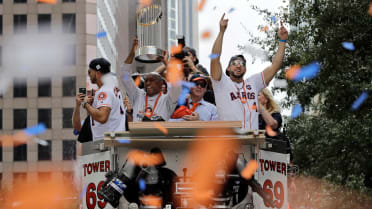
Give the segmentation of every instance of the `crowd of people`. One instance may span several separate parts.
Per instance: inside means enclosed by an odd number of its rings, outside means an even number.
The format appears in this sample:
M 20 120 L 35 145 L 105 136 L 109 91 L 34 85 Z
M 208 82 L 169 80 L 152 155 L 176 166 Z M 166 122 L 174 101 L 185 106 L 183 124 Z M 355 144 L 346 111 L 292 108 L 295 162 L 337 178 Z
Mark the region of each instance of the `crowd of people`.
M 103 139 L 103 132 L 111 132 L 124 131 L 128 129 L 127 122 L 164 121 L 213 121 L 217 120 L 234 121 L 242 121 L 242 128 L 248 130 L 264 129 L 268 126 L 275 132 L 279 132 L 282 122 L 279 106 L 274 102 L 270 92 L 266 87 L 280 69 L 285 53 L 285 47 L 288 33 L 285 27 L 281 26 L 278 31 L 279 45 L 271 65 L 261 72 L 244 79 L 247 69 L 245 56 L 241 55 L 233 55 L 224 73 L 220 60 L 225 32 L 228 26 L 228 21 L 223 15 L 219 23 L 220 31 L 214 43 L 211 53 L 219 56 L 211 60 L 210 73 L 199 63 L 196 51 L 192 48 L 183 46 L 181 58 L 175 54 L 166 52 L 162 60 L 162 65 L 152 72 L 141 76 L 132 73 L 132 65 L 138 45 L 138 39 L 134 40 L 128 55 L 117 76 L 127 95 L 122 95 L 120 90 L 116 84 L 111 82 L 105 82 L 105 76 L 111 75 L 110 63 L 105 58 L 96 58 L 90 62 L 88 72 L 91 82 L 100 88 L 93 94 L 87 95 L 80 93 L 76 95 L 76 104 L 73 116 L 73 126 L 76 132 L 85 136 L 90 132 L 93 141 Z M 177 66 L 183 75 L 179 82 L 170 82 L 167 78 L 170 63 L 177 58 L 184 64 Z M 85 120 L 80 120 L 80 107 L 86 109 L 88 116 Z

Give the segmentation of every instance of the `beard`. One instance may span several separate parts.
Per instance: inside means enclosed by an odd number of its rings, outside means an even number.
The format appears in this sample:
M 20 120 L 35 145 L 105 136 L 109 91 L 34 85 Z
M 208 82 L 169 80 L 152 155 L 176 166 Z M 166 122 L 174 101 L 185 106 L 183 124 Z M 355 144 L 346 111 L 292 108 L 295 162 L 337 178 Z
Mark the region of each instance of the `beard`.
M 236 75 L 235 73 L 231 72 L 230 71 L 230 75 L 235 78 L 238 79 L 243 78 L 244 74 L 244 73 L 240 75 Z

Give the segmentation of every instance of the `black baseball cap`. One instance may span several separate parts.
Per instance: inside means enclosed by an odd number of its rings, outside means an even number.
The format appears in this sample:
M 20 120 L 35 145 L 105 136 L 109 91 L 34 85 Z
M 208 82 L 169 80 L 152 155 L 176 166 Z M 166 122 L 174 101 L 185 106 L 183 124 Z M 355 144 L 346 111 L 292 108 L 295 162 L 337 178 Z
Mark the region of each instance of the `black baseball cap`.
M 203 76 L 199 74 L 196 74 L 192 75 L 192 77 L 190 79 L 191 82 L 199 80 L 203 80 L 207 82 L 207 79 Z
M 103 74 L 109 73 L 111 65 L 109 61 L 103 58 L 96 58 L 91 61 L 89 65 L 89 68 L 100 72 Z
M 244 66 L 246 65 L 246 61 L 245 57 L 241 54 L 240 55 L 236 55 L 231 57 L 229 62 L 228 67 L 232 64 L 232 62 L 238 59 L 239 59 L 243 60 L 244 64 Z M 226 70 L 226 75 L 230 76 L 229 75 L 229 73 L 227 69 Z

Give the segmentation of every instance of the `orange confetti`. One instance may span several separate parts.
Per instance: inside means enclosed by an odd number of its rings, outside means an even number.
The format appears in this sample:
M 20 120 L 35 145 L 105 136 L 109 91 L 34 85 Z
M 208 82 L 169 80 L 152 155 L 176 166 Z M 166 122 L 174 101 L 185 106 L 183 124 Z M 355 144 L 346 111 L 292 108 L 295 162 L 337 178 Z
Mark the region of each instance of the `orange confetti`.
M 148 195 L 146 196 L 140 198 L 140 199 L 143 204 L 147 206 L 152 206 L 158 208 L 162 207 L 162 198 L 157 196 L 152 195 Z
M 172 46 L 171 49 L 171 55 L 173 55 L 181 53 L 183 48 L 182 45 L 178 44 L 180 45 L 174 46 Z
M 2 143 L 2 147 L 12 147 L 20 145 L 25 144 L 30 140 L 33 138 L 29 136 L 25 133 L 26 132 L 20 131 L 13 135 L 4 135 L 0 136 L 0 140 Z
M 167 80 L 168 81 L 173 85 L 177 85 L 179 81 L 182 81 L 184 77 L 183 68 L 183 64 L 181 60 L 176 59 L 172 58 L 168 64 L 167 68 L 167 72 L 166 76 Z
M 134 164 L 142 166 L 150 166 L 159 165 L 163 163 L 165 161 L 162 154 L 158 153 L 149 153 L 137 150 L 133 150 L 129 152 L 127 156 L 128 160 L 132 161 Z
M 140 75 L 138 76 L 137 77 L 134 82 L 137 87 L 139 87 L 141 83 L 141 76 Z
M 44 3 L 49 4 L 56 4 L 57 2 L 57 0 L 36 0 L 36 2 Z
M 299 72 L 300 72 L 301 66 L 299 65 L 294 65 L 292 66 L 288 69 L 286 70 L 285 75 L 286 78 L 291 80 L 296 78 Z
M 270 136 L 277 136 L 277 132 L 275 132 L 268 124 L 265 129 L 266 129 L 266 133 Z
M 166 135 L 168 134 L 168 130 L 158 122 L 156 122 L 155 121 L 154 126 L 158 129 L 165 135 Z
M 229 153 L 234 150 L 239 146 L 237 142 L 231 138 L 218 138 L 221 136 L 227 136 L 232 135 L 231 130 L 221 129 L 217 129 L 212 131 L 208 130 L 204 130 L 197 135 L 204 137 L 197 138 L 191 146 L 191 150 L 188 152 L 186 160 L 186 167 L 192 171 L 196 171 L 193 176 L 193 182 L 195 186 L 192 194 L 194 201 L 203 205 L 210 205 L 213 201 L 211 192 L 218 193 L 223 189 L 221 184 L 216 184 L 217 180 L 216 174 L 223 170 L 225 173 L 229 173 L 235 164 Z
M 72 197 L 76 197 L 77 194 L 74 194 L 74 188 L 72 188 L 71 184 L 67 184 L 62 182 L 57 182 L 44 179 L 39 179 L 39 181 L 28 184 L 24 182 L 18 182 L 15 186 L 12 193 L 9 193 L 5 200 L 10 202 L 10 205 L 16 206 L 16 208 L 21 209 L 33 209 L 48 208 L 63 209 L 67 199 Z M 67 209 L 73 206 L 71 204 Z
M 255 102 L 252 106 L 252 110 L 256 111 L 257 110 L 257 106 Z
M 211 34 L 211 32 L 210 31 L 206 31 L 202 33 L 201 38 L 204 39 L 210 38 Z
M 371 17 L 372 15 L 372 1 L 369 6 L 369 9 L 368 13 Z
M 263 32 L 267 32 L 268 28 L 268 26 L 265 26 L 261 28 L 262 33 Z
M 199 4 L 197 9 L 199 12 L 204 8 L 206 1 L 207 0 L 201 0 Z
M 141 8 L 144 7 L 150 6 L 152 4 L 152 0 L 139 0 L 139 4 Z
M 248 180 L 251 179 L 251 178 L 254 174 L 258 168 L 258 163 L 254 160 L 250 160 L 246 167 L 245 167 L 241 173 L 241 176 L 246 179 Z

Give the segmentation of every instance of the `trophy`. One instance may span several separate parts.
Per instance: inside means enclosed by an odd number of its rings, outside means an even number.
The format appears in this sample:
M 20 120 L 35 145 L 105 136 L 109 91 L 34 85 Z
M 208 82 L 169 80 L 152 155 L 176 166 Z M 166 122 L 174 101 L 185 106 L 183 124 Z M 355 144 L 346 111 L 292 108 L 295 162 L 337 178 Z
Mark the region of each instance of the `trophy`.
M 165 51 L 161 49 L 162 43 L 162 18 L 163 12 L 162 14 L 161 0 L 153 0 L 151 4 L 147 6 L 140 8 L 137 12 L 137 26 L 138 44 L 138 48 L 136 52 L 136 56 L 135 59 L 140 62 L 147 63 L 155 63 L 160 62 L 160 59 L 164 56 Z

